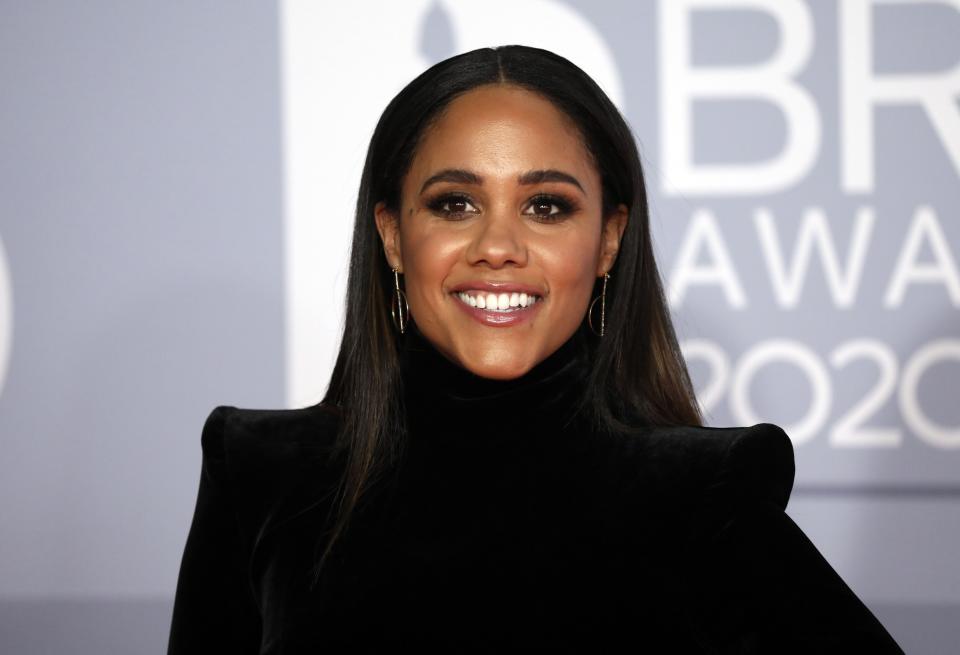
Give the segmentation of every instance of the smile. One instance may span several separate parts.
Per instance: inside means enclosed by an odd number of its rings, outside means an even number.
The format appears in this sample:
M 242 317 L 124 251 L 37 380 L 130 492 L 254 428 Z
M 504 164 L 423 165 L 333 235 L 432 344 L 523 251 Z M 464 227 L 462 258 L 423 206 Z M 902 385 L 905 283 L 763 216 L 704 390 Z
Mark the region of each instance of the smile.
M 516 292 L 495 294 L 482 291 L 469 290 L 450 294 L 457 298 L 456 304 L 463 309 L 465 313 L 480 323 L 492 327 L 510 327 L 524 322 L 530 319 L 539 312 L 543 298 L 536 295 Z
M 455 294 L 462 302 L 472 307 L 494 311 L 513 311 L 531 306 L 541 299 L 539 296 L 518 292 L 497 294 L 478 291 L 464 291 Z

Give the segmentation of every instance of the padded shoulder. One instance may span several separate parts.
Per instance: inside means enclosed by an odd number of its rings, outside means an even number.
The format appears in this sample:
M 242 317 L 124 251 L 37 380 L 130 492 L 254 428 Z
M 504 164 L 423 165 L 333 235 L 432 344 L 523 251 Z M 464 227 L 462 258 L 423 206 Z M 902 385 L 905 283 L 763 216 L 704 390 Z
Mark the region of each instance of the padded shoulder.
M 781 509 L 786 509 L 795 478 L 795 462 L 793 445 L 789 437 L 783 429 L 773 423 L 761 423 L 741 429 L 733 438 L 726 452 L 721 469 L 714 484 L 732 487 L 733 492 L 745 495 L 750 500 L 770 501 Z
M 691 535 L 695 541 L 717 533 L 742 511 L 769 505 L 780 511 L 785 510 L 793 486 L 795 467 L 792 442 L 782 428 L 770 423 L 761 423 L 752 426 L 728 430 L 724 436 L 724 449 L 714 461 L 713 469 L 701 491 L 700 497 L 690 518 Z
M 327 473 L 332 465 L 331 455 L 339 422 L 338 413 L 320 404 L 301 409 L 246 409 L 225 405 L 215 407 L 206 420 L 201 438 L 204 467 L 214 483 L 225 490 L 231 498 L 241 524 L 249 536 L 260 534 L 268 518 L 279 518 L 280 506 L 312 498 L 330 477 Z
M 234 408 L 225 406 L 217 406 L 209 414 L 203 426 L 201 442 L 205 463 L 218 464 L 224 461 L 225 457 L 224 450 L 224 429 L 225 413 Z
M 716 496 L 717 502 L 738 503 L 747 499 L 770 501 L 782 508 L 786 506 L 794 481 L 794 458 L 792 442 L 780 427 L 769 423 L 762 423 L 747 427 L 661 426 L 640 426 L 619 436 L 611 455 L 613 462 L 626 463 L 626 478 L 620 483 L 626 488 L 636 488 L 641 495 L 652 496 L 665 489 L 674 500 L 681 501 L 685 498 L 695 505 L 700 505 L 704 496 Z M 611 465 L 610 469 L 615 470 L 622 467 Z
M 261 471 L 268 463 L 301 462 L 322 457 L 332 449 L 338 423 L 337 413 L 320 404 L 300 409 L 243 409 L 226 405 L 216 406 L 205 421 L 201 439 L 203 454 L 212 462 L 225 462 L 229 467 L 248 466 Z

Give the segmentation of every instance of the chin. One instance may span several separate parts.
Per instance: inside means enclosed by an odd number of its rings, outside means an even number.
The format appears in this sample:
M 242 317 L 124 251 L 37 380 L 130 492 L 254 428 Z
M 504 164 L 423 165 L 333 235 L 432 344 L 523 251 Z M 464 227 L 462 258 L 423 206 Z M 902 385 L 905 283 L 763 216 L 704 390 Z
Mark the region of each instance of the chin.
M 520 377 L 528 371 L 525 370 L 506 370 L 502 369 L 484 370 L 469 369 L 476 375 L 489 379 L 506 381 Z
M 529 371 L 532 367 L 532 363 L 508 353 L 489 353 L 495 359 L 484 361 L 475 359 L 471 360 L 461 361 L 461 366 L 481 377 L 499 380 L 508 380 L 520 377 Z

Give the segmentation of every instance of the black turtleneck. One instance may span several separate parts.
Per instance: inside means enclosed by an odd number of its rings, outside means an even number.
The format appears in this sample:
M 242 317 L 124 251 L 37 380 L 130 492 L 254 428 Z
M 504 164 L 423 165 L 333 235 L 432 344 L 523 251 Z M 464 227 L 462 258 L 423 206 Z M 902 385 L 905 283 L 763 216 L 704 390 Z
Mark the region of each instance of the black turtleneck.
M 788 437 L 774 424 L 741 428 L 639 427 L 630 434 L 597 437 L 577 410 L 584 393 L 588 349 L 580 332 L 518 379 L 494 380 L 479 377 L 447 359 L 411 325 L 400 351 L 402 387 L 408 430 L 406 451 L 393 475 L 366 496 L 317 585 L 311 585 L 311 571 L 340 470 L 330 452 L 340 422 L 323 404 L 296 410 L 256 410 L 222 406 L 212 412 L 203 428 L 203 466 L 196 510 L 182 559 L 168 653 L 266 653 L 385 652 L 399 648 L 432 653 L 568 652 L 734 653 L 853 652 L 902 652 L 784 511 L 793 481 L 793 451 Z
M 429 447 L 479 449 L 490 450 L 514 446 L 546 436 L 552 437 L 573 418 L 584 392 L 586 365 L 586 347 L 579 332 L 572 336 L 556 350 L 520 377 L 507 380 L 488 379 L 477 375 L 446 358 L 411 324 L 400 351 L 401 375 L 407 419 L 412 440 L 429 440 Z

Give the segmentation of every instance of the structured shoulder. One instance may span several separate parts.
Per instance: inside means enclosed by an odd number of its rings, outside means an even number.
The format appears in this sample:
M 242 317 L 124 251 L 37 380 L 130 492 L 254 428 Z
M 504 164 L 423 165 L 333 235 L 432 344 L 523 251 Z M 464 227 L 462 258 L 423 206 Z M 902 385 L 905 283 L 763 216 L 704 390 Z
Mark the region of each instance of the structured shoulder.
M 770 501 L 785 509 L 793 485 L 795 469 L 793 443 L 783 429 L 773 423 L 760 423 L 750 426 L 726 427 L 683 426 L 647 426 L 637 428 L 630 433 L 618 435 L 615 457 L 626 462 L 630 476 L 639 473 L 638 483 L 649 488 L 670 489 L 672 493 L 688 494 L 695 503 L 697 497 L 714 496 L 718 502 L 737 503 L 746 500 Z
M 728 486 L 750 500 L 770 501 L 782 509 L 786 508 L 793 486 L 795 475 L 795 462 L 793 445 L 785 431 L 773 423 L 761 423 L 740 429 L 731 440 L 723 458 L 722 465 L 714 484 L 720 486 Z M 736 502 L 745 498 L 733 498 Z
M 205 457 L 214 460 L 226 460 L 232 467 L 253 461 L 263 464 L 273 461 L 310 459 L 327 454 L 333 445 L 339 420 L 335 411 L 321 404 L 295 409 L 248 409 L 225 405 L 218 406 L 212 410 L 205 422 L 201 440 Z
M 205 421 L 201 440 L 205 467 L 214 481 L 229 491 L 241 520 L 258 531 L 260 522 L 275 511 L 276 504 L 295 495 L 312 496 L 319 486 L 327 483 L 334 463 L 331 456 L 339 423 L 338 414 L 322 404 L 297 409 L 249 409 L 226 405 L 216 406 Z

